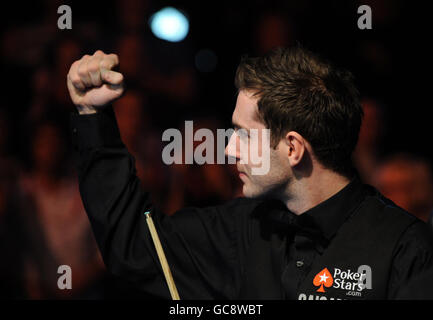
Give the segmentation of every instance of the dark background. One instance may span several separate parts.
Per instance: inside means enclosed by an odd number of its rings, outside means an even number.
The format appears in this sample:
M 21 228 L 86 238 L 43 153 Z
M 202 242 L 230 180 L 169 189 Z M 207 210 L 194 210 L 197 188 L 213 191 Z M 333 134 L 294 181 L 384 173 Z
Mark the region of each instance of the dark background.
M 233 167 L 209 166 L 163 166 L 160 157 L 162 130 L 174 127 L 182 128 L 184 120 L 195 120 L 194 125 L 212 128 L 229 128 L 236 97 L 233 81 L 237 65 L 244 54 L 261 55 L 274 46 L 288 46 L 298 42 L 353 72 L 364 105 L 373 105 L 361 136 L 367 136 L 365 146 L 357 152 L 355 163 L 371 163 L 358 169 L 367 182 L 375 185 L 400 205 L 413 212 L 430 212 L 433 207 L 433 186 L 431 174 L 433 151 L 430 145 L 431 130 L 430 109 L 431 82 L 430 23 L 423 15 L 428 9 L 412 1 L 308 1 L 162 1 L 153 0 L 101 1 L 47 1 L 14 1 L 2 4 L 0 12 L 0 79 L 1 83 L 0 114 L 0 237 L 2 295 L 9 298 L 43 299 L 129 297 L 142 297 L 141 293 L 134 293 L 128 286 L 107 275 L 96 250 L 72 270 L 83 270 L 82 281 L 73 293 L 59 293 L 55 285 L 55 266 L 74 263 L 58 254 L 67 251 L 72 258 L 83 250 L 60 246 L 62 235 L 56 234 L 58 220 L 51 212 L 66 210 L 54 201 L 62 197 L 77 199 L 75 205 L 80 206 L 68 128 L 68 117 L 73 108 L 66 89 L 66 75 L 72 62 L 98 49 L 117 53 L 120 58 L 120 71 L 125 75 L 128 92 L 115 108 L 124 141 L 137 161 L 138 173 L 145 187 L 153 192 L 154 200 L 171 214 L 184 205 L 205 205 L 218 203 L 240 195 L 240 185 Z M 190 31 L 186 39 L 179 43 L 171 43 L 154 38 L 146 21 L 155 12 L 164 6 L 173 6 L 183 11 L 189 19 Z M 411 166 L 421 164 L 416 193 L 408 199 L 400 199 L 416 188 L 410 182 L 403 182 L 395 197 L 377 177 L 382 175 L 374 170 L 393 154 L 405 154 L 391 170 L 394 178 L 406 169 L 406 181 L 413 176 Z M 72 30 L 58 30 L 57 25 L 57 9 L 62 3 L 72 7 Z M 357 9 L 362 3 L 371 6 L 373 19 L 373 30 L 359 30 Z M 86 219 L 82 206 L 77 212 L 77 219 L 63 221 L 61 227 L 67 228 Z M 205 48 L 216 57 L 216 65 L 199 58 Z M 84 226 L 73 235 L 69 245 L 87 238 L 79 231 L 89 227 Z M 75 188 L 70 197 L 66 185 Z M 93 244 L 92 235 L 88 231 L 87 236 Z M 39 230 L 30 237 L 30 230 Z M 92 267 L 85 264 L 93 259 Z M 386 180 L 389 185 L 396 180 Z
M 215 71 L 208 73 L 196 72 L 197 81 L 200 85 L 195 102 L 189 106 L 195 111 L 216 114 L 222 117 L 229 117 L 234 105 L 233 75 L 242 54 L 260 54 L 255 33 L 261 17 L 267 13 L 280 13 L 290 24 L 288 44 L 298 41 L 307 47 L 325 56 L 354 72 L 361 94 L 379 99 L 387 108 L 388 125 L 384 147 L 387 151 L 408 150 L 432 157 L 433 151 L 425 143 L 430 135 L 428 114 L 430 105 L 428 97 L 431 81 L 427 71 L 430 67 L 429 47 L 430 25 L 422 16 L 426 9 L 421 2 L 391 0 L 375 1 L 240 1 L 144 1 L 148 8 L 143 15 L 146 19 L 159 8 L 171 5 L 183 10 L 188 15 L 190 22 L 190 32 L 182 47 L 184 56 L 182 62 L 194 65 L 195 54 L 202 48 L 211 48 L 219 59 Z M 48 39 L 40 40 L 23 38 L 14 40 L 21 42 L 16 49 L 31 50 L 31 42 L 43 47 L 43 53 L 38 53 L 38 58 L 25 64 L 2 57 L 2 107 L 9 109 L 15 119 L 14 128 L 27 108 L 32 96 L 30 81 L 32 72 L 44 60 L 50 62 L 56 45 L 61 39 L 72 35 L 81 40 L 83 53 L 92 53 L 99 48 L 109 51 L 113 48 L 113 42 L 122 30 L 116 17 L 116 1 L 82 1 L 68 2 L 48 1 L 22 2 L 14 1 L 7 4 L 1 11 L 1 22 L 3 34 L 22 28 L 33 29 L 50 24 L 55 28 L 57 24 L 57 7 L 61 4 L 69 4 L 73 12 L 73 30 L 51 30 Z M 357 26 L 357 8 L 363 4 L 369 4 L 373 13 L 373 30 L 359 30 Z M 179 48 L 179 44 L 167 44 L 165 49 L 168 56 Z M 150 35 L 145 20 L 142 32 Z M 27 135 L 25 128 L 21 128 L 21 135 Z M 24 55 L 21 51 L 13 55 Z M 3 41 L 3 46 L 9 45 Z

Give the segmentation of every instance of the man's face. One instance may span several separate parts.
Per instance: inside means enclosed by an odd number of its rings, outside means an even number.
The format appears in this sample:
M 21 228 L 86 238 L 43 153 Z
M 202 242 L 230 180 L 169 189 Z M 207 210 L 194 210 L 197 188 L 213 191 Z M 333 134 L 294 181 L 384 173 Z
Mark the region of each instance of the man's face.
M 232 122 L 235 128 L 235 132 L 231 137 L 226 149 L 226 155 L 236 158 L 236 163 L 240 178 L 243 183 L 243 194 L 247 197 L 279 197 L 285 193 L 291 180 L 292 172 L 288 159 L 288 147 L 282 139 L 275 149 L 270 148 L 269 136 L 265 131 L 266 127 L 257 117 L 258 108 L 257 103 L 259 97 L 253 95 L 253 91 L 241 90 L 237 98 L 236 106 L 232 116 Z M 264 174 L 262 170 L 256 170 L 259 168 L 269 168 Z M 254 154 L 258 155 L 259 162 L 254 158 Z M 254 137 L 254 132 L 257 132 L 257 142 Z M 248 148 L 242 148 L 242 146 L 248 146 Z

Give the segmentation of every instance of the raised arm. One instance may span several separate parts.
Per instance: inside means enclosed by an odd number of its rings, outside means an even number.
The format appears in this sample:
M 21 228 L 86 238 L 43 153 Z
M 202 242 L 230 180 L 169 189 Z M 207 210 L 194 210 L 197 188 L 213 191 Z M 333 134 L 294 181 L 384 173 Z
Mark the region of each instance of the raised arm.
M 181 299 L 202 298 L 235 298 L 238 289 L 242 271 L 239 252 L 244 250 L 246 242 L 244 229 L 246 213 L 251 211 L 252 202 L 239 200 L 229 205 L 204 209 L 184 209 L 170 217 L 163 214 L 151 205 L 149 194 L 141 189 L 135 170 L 134 159 L 121 141 L 114 113 L 109 105 L 123 93 L 123 76 L 119 73 L 111 70 L 118 64 L 118 57 L 98 51 L 92 56 L 86 56 L 73 64 L 68 75 L 68 86 L 72 100 L 77 107 L 78 113 L 71 116 L 71 127 L 74 145 L 77 152 L 77 166 L 81 196 L 106 266 L 110 272 L 132 282 L 144 291 L 166 298 L 170 297 L 143 213 L 150 209 L 175 280 Z

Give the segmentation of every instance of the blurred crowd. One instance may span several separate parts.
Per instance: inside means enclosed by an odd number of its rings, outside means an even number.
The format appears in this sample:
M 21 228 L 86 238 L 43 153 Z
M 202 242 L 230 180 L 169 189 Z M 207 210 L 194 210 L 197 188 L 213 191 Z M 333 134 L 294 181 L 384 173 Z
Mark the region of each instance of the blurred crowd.
M 191 39 L 178 43 L 170 43 L 154 38 L 146 22 L 157 5 L 156 1 L 122 0 L 111 1 L 108 12 L 114 21 L 99 21 L 90 15 L 78 18 L 80 11 L 73 9 L 73 31 L 59 33 L 57 26 L 57 8 L 62 2 L 50 0 L 44 2 L 43 10 L 32 21 L 8 26 L 1 35 L 2 72 L 13 72 L 12 83 L 1 83 L 5 90 L 0 108 L 0 253 L 0 298 L 52 299 L 150 298 L 107 274 L 96 245 L 79 193 L 74 167 L 74 159 L 68 133 L 68 118 L 72 108 L 66 86 L 66 76 L 70 65 L 84 54 L 100 49 L 118 54 L 121 62 L 120 69 L 127 81 L 127 93 L 113 105 L 123 140 L 136 160 L 137 172 L 145 189 L 151 191 L 155 203 L 170 215 L 181 207 L 214 205 L 242 195 L 242 188 L 234 165 L 165 165 L 161 159 L 163 130 L 174 127 L 183 128 L 184 120 L 194 120 L 194 129 L 207 128 L 214 130 L 227 127 L 234 104 L 234 92 L 224 93 L 219 100 L 212 97 L 218 90 L 208 89 L 218 84 L 212 77 L 230 82 L 220 86 L 222 92 L 231 87 L 234 69 L 207 74 L 197 70 L 194 59 L 197 46 Z M 391 106 L 372 95 L 361 100 L 365 115 L 354 160 L 362 179 L 376 187 L 399 205 L 426 222 L 430 220 L 433 207 L 433 177 L 430 159 L 398 148 L 390 153 L 384 147 Z M 237 44 L 236 49 L 260 55 L 276 46 L 290 45 L 300 37 L 297 21 L 280 10 L 262 10 L 259 6 L 254 8 L 254 22 L 245 37 L 247 45 Z M 71 291 L 57 289 L 57 267 L 68 264 L 73 271 Z M 248 23 L 247 18 L 241 19 L 227 7 L 222 12 L 222 30 L 233 28 L 239 23 Z M 381 62 L 383 50 L 365 50 L 364 59 L 381 65 L 383 73 L 388 70 Z M 219 51 L 219 58 L 229 54 L 230 47 Z M 233 51 L 231 59 L 238 59 L 243 52 Z M 18 78 L 22 83 L 17 90 L 14 83 Z

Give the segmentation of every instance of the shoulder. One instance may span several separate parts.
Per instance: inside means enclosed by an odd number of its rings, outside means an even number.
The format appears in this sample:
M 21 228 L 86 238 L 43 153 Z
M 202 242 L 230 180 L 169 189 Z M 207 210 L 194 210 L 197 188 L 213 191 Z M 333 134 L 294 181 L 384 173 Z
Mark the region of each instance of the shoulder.
M 367 186 L 367 195 L 354 216 L 358 215 L 361 219 L 357 218 L 357 222 L 360 223 L 373 233 L 378 234 L 378 239 L 383 239 L 383 241 L 393 241 L 397 246 L 404 244 L 422 247 L 430 250 L 433 231 L 427 224 L 397 205 L 392 201 L 385 197 L 372 187 Z
M 400 234 L 394 251 L 396 257 L 403 255 L 407 258 L 410 256 L 427 258 L 433 255 L 433 230 L 430 226 L 399 206 L 389 199 L 380 194 L 376 189 L 374 194 L 367 199 L 369 205 L 376 208 L 375 214 L 379 215 L 379 219 L 385 221 L 389 231 L 393 227 L 399 226 L 400 230 Z
M 431 289 L 433 285 L 433 269 L 428 270 L 417 275 L 412 279 L 408 281 L 402 286 L 397 294 L 396 299 L 403 300 L 424 300 L 426 299 L 433 300 L 433 292 Z
M 421 221 L 413 215 L 407 211 L 397 205 L 391 200 L 383 196 L 378 190 L 371 186 L 366 185 L 366 191 L 367 195 L 363 203 L 364 208 L 368 211 L 372 212 L 377 220 L 385 222 L 391 227 L 399 223 L 408 226 Z
M 414 256 L 419 258 L 424 257 L 433 257 L 433 230 L 424 222 L 420 220 L 415 219 L 414 223 L 409 226 L 404 232 L 401 236 L 398 242 L 396 249 L 396 254 L 400 253 L 405 254 L 412 253 Z

